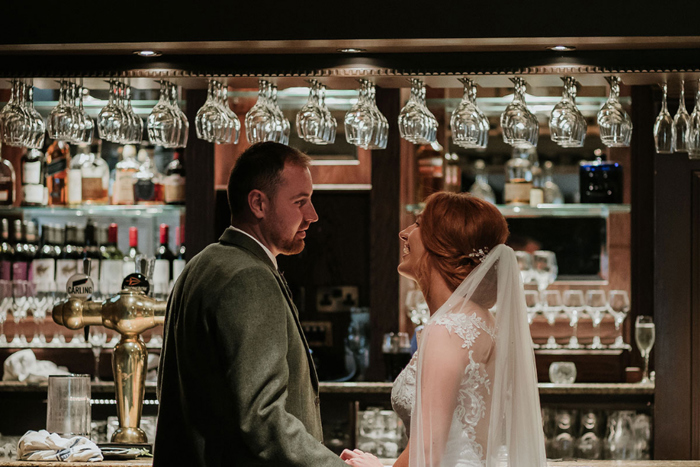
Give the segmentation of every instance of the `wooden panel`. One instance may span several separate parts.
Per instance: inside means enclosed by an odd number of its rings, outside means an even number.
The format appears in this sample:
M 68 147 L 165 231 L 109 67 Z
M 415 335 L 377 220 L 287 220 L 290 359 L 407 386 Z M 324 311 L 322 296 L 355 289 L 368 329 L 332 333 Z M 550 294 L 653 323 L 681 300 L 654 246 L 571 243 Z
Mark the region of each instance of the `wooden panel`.
M 190 124 L 188 144 L 184 152 L 185 164 L 187 172 L 186 197 L 186 239 L 188 260 L 209 244 L 216 241 L 220 232 L 215 232 L 215 208 L 216 204 L 214 182 L 214 144 L 197 138 L 194 124 L 196 113 L 206 100 L 206 90 L 188 90 L 184 93 L 187 104 L 185 111 Z
M 687 200 L 691 199 L 690 168 L 700 168 L 697 162 L 689 163 L 686 153 L 655 156 L 655 178 L 653 187 L 655 195 L 654 210 L 645 214 L 655 218 L 655 233 L 652 244 L 637 244 L 634 255 L 644 255 L 652 247 L 654 251 L 654 270 L 653 291 L 656 343 L 651 356 L 655 360 L 656 378 L 654 442 L 656 459 L 690 459 L 692 438 L 691 415 L 691 344 L 693 340 L 690 297 L 691 283 L 691 207 Z M 639 131 L 652 131 L 650 127 Z
M 691 418 L 691 458 L 700 460 L 700 370 L 698 366 L 700 362 L 700 287 L 699 283 L 700 277 L 700 171 L 692 172 L 692 241 L 690 250 L 692 259 L 691 292 L 691 311 L 690 315 L 692 328 L 691 347 L 691 360 L 690 364 L 691 376 L 691 405 L 692 409 Z
M 370 260 L 370 314 L 372 338 L 368 376 L 370 380 L 382 380 L 384 373 L 381 349 L 381 338 L 384 333 L 399 331 L 399 276 L 396 270 L 399 258 L 400 205 L 401 143 L 398 131 L 389 131 L 387 149 L 372 152 L 372 186 L 370 216 L 371 255 Z M 377 88 L 377 106 L 390 122 L 396 122 L 400 108 L 400 91 Z

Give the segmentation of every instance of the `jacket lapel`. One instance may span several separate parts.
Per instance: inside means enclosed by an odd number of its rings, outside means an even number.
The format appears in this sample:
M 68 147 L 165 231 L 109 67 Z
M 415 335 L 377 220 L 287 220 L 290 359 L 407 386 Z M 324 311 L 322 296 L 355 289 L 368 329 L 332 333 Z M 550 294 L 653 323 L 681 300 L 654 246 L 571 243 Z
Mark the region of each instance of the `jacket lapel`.
M 220 243 L 230 244 L 245 249 L 254 255 L 263 262 L 271 269 L 286 300 L 291 311 L 300 336 L 304 345 L 310 370 L 313 388 L 316 393 L 318 393 L 318 378 L 308 344 L 305 337 L 299 318 L 299 313 L 293 301 L 292 296 L 285 279 L 281 277 L 279 271 L 277 270 L 267 254 L 257 242 L 243 233 L 227 228 L 219 239 Z

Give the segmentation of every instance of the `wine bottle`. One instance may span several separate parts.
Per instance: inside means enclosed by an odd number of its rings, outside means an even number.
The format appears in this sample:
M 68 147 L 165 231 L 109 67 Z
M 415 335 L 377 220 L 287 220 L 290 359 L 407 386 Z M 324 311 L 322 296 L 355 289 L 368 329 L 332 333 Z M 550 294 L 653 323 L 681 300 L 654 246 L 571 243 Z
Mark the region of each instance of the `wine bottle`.
M 125 277 L 130 274 L 134 273 L 136 269 L 136 256 L 140 254 L 138 247 L 138 231 L 137 227 L 129 227 L 129 250 L 123 259 L 123 270 L 122 275 Z
M 48 202 L 48 192 L 45 186 L 44 164 L 43 153 L 36 149 L 30 149 L 21 157 L 22 176 L 21 180 L 22 186 L 22 205 L 29 206 L 45 206 Z
M 14 249 L 9 240 L 9 219 L 3 218 L 0 223 L 2 229 L 0 247 L 0 280 L 10 281 L 12 278 L 12 261 L 14 254 Z
M 166 204 L 176 204 L 180 205 L 185 204 L 185 170 L 180 160 L 180 155 L 177 151 L 174 153 L 173 160 L 166 166 L 164 181 L 164 199 Z
M 154 285 L 160 288 L 165 288 L 162 290 L 167 290 L 171 280 L 172 280 L 172 264 L 175 256 L 169 248 L 169 226 L 166 224 L 160 224 L 160 244 L 156 251 L 155 258 L 156 257 L 153 277 Z
M 43 224 L 41 230 L 41 244 L 32 263 L 31 269 L 33 281 L 36 285 L 38 291 L 50 291 L 52 285 L 55 281 L 57 253 L 54 247 L 55 237 L 53 227 L 47 224 Z
M 124 254 L 118 249 L 118 225 L 112 222 L 106 230 L 107 234 L 106 242 L 100 247 L 104 259 L 101 262 L 100 278 L 101 282 L 101 290 L 105 293 L 111 295 L 119 292 L 124 275 L 123 274 Z
M 27 281 L 29 278 L 29 269 L 33 256 L 31 253 L 31 247 L 28 246 L 25 241 L 23 229 L 23 224 L 20 219 L 16 219 L 13 224 L 14 250 L 14 254 L 12 260 L 12 281 Z
M 59 229 L 57 236 L 57 242 L 61 249 L 60 257 L 56 261 L 56 273 L 57 291 L 64 291 L 68 280 L 71 276 L 77 273 L 78 262 L 82 256 L 82 246 L 77 244 L 78 227 L 74 224 L 70 223 L 66 225 L 64 230 Z
M 184 228 L 180 227 L 176 227 L 175 232 L 176 242 L 180 244 L 176 246 L 176 257 L 173 261 L 173 282 L 177 281 L 185 266 L 186 262 L 185 253 L 186 255 L 186 249 L 184 241 Z

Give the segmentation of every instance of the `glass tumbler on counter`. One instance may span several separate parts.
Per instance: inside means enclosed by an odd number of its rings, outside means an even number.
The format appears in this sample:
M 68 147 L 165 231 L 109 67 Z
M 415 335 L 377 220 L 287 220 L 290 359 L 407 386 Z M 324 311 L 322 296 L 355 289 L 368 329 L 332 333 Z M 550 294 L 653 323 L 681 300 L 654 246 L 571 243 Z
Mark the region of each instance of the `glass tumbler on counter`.
M 651 316 L 637 316 L 635 324 L 635 340 L 638 348 L 645 362 L 644 370 L 641 382 L 643 384 L 648 384 L 652 382 L 649 376 L 649 361 L 650 353 L 655 342 L 655 326 Z
M 577 372 L 575 364 L 572 362 L 552 362 L 549 367 L 549 373 L 550 381 L 555 384 L 572 384 L 576 381 Z
M 91 396 L 90 375 L 84 374 L 73 374 L 69 375 L 49 375 L 48 390 L 48 402 L 46 430 L 51 433 L 57 433 L 63 437 L 77 436 L 89 436 L 91 427 L 91 409 L 90 402 Z

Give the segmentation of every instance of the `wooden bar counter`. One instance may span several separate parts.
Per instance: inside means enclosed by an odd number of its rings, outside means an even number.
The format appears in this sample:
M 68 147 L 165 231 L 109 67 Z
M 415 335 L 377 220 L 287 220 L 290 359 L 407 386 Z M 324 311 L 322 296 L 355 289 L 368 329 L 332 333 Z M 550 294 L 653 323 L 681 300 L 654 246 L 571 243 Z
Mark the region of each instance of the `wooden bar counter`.
M 700 461 L 626 461 L 604 460 L 579 460 L 575 461 L 548 461 L 548 467 L 659 467 L 700 467 Z M 0 460 L 0 467 L 84 467 L 90 465 L 98 465 L 101 467 L 129 467 L 136 466 L 147 467 L 153 465 L 150 459 L 142 460 L 138 460 L 118 461 L 86 462 L 39 462 L 17 461 L 4 461 Z M 391 466 L 394 461 L 390 459 L 383 459 L 385 466 Z

